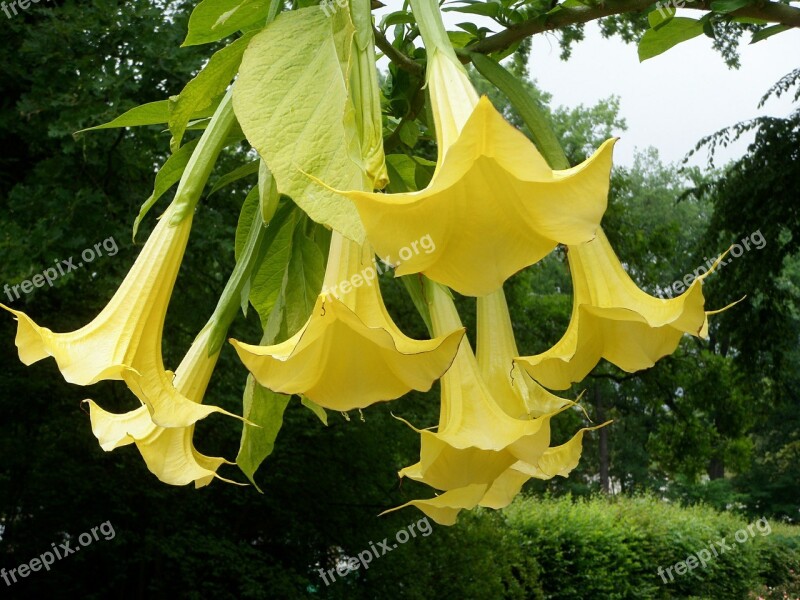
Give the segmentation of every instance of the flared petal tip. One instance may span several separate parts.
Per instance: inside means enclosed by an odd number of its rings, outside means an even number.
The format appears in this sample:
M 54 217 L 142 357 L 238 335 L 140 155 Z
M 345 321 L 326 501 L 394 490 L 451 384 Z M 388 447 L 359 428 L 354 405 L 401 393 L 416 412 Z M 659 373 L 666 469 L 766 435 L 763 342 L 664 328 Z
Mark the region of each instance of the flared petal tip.
M 418 341 L 404 336 L 388 318 L 380 313 L 360 316 L 335 297 L 321 295 L 306 326 L 288 340 L 272 346 L 254 346 L 231 340 L 242 362 L 261 385 L 277 393 L 303 395 L 326 409 L 344 411 L 365 408 L 375 403 L 394 400 L 413 390 L 426 391 L 449 369 L 464 335 L 464 329 L 459 329 L 431 340 Z

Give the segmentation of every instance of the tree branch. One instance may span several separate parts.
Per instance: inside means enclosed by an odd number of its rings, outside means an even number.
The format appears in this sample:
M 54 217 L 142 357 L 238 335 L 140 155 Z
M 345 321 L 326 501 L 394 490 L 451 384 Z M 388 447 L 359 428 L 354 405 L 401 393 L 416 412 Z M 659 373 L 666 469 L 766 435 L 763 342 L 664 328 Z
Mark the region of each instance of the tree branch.
M 424 67 L 416 62 L 393 46 L 385 36 L 381 33 L 379 29 L 374 28 L 374 34 L 376 46 L 394 63 L 400 68 L 420 77 L 424 77 Z
M 464 49 L 460 54 L 477 53 L 485 54 L 504 50 L 518 41 L 535 34 L 577 24 L 586 23 L 600 18 L 625 13 L 643 11 L 653 5 L 653 0 L 607 0 L 597 7 L 584 6 L 571 8 L 565 8 L 549 16 L 541 15 L 535 18 L 509 27 L 501 32 L 486 38 Z M 729 13 L 730 17 L 745 17 L 762 19 L 769 22 L 800 28 L 800 9 L 789 5 L 771 1 L 758 5 L 751 5 Z M 706 0 L 685 3 L 685 8 L 709 11 L 711 2 Z
M 400 143 L 400 133 L 401 129 L 406 122 L 414 121 L 424 106 L 425 102 L 425 94 L 423 88 L 423 84 L 424 80 L 420 80 L 419 85 L 414 94 L 407 113 L 402 118 L 392 133 L 384 140 L 384 150 L 387 155 Z

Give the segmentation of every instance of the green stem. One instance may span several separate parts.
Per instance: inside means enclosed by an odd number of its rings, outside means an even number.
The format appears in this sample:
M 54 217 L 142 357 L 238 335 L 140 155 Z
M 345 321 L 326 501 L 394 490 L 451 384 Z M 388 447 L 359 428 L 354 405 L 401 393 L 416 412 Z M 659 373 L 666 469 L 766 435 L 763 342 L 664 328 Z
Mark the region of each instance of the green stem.
M 235 318 L 241 303 L 242 293 L 252 274 L 253 270 L 261 257 L 261 249 L 266 235 L 267 227 L 262 218 L 261 211 L 255 210 L 246 242 L 221 295 L 215 309 L 206 326 L 214 329 L 210 336 L 208 350 L 209 356 L 219 352 L 225 340 L 228 329 Z
M 437 0 L 410 0 L 411 7 L 419 28 L 425 46 L 429 54 L 434 50 L 441 51 L 456 63 L 460 64 L 447 34 Z
M 512 360 L 519 355 L 515 340 L 507 303 L 502 287 L 494 292 L 477 299 L 477 338 L 476 342 L 478 363 L 482 365 L 497 365 L 508 370 Z
M 383 188 L 388 182 L 383 146 L 383 131 L 379 84 L 377 75 L 371 6 L 370 0 L 351 0 L 350 7 L 351 17 L 356 29 L 353 41 L 355 59 L 352 63 L 351 76 L 351 97 L 353 102 L 359 134 L 362 157 L 370 188 Z
M 232 88 L 230 88 L 221 101 L 199 141 L 180 180 L 172 206 L 173 212 L 170 221 L 170 225 L 174 226 L 180 223 L 187 215 L 191 214 L 200 198 L 213 168 L 229 134 L 236 120 L 233 110 L 232 99 Z
M 545 112 L 518 79 L 497 62 L 480 54 L 470 54 L 473 64 L 482 75 L 505 94 L 520 114 L 531 133 L 535 144 L 552 169 L 562 170 L 570 168 L 570 164 Z
M 433 336 L 439 336 L 446 335 L 457 329 L 461 329 L 463 325 L 450 292 L 446 287 L 423 276 L 424 291 L 428 304 L 432 322 Z

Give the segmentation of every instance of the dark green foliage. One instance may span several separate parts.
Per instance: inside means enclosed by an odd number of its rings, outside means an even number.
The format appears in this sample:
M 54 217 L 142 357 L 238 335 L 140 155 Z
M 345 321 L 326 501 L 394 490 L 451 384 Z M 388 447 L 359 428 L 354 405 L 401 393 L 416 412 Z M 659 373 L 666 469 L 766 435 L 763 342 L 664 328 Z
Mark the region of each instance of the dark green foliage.
M 572 505 L 566 500 L 519 504 L 505 516 L 487 510 L 463 515 L 455 528 L 439 527 L 327 587 L 316 569 L 335 567 L 332 556 L 358 553 L 423 517 L 413 509 L 376 516 L 413 498 L 432 495 L 431 489 L 398 480 L 395 473 L 418 457 L 418 436 L 391 413 L 424 428 L 437 422 L 439 388 L 348 416 L 332 414 L 327 429 L 294 399 L 274 451 L 256 477 L 265 494 L 217 482 L 202 490 L 165 487 L 149 473 L 134 447 L 104 453 L 97 445 L 80 402 L 89 396 L 111 411 L 131 410 L 137 402 L 122 384 L 105 383 L 83 389 L 66 385 L 50 360 L 25 368 L 16 355 L 13 318 L 3 313 L 0 328 L 0 567 L 11 569 L 49 549 L 55 543 L 109 521 L 117 533 L 9 588 L 0 580 L 2 598 L 477 598 L 688 597 L 733 598 L 758 579 L 772 586 L 791 586 L 790 568 L 797 570 L 798 536 L 790 528 L 756 540 L 740 555 L 725 556 L 704 580 L 691 577 L 665 588 L 654 571 L 684 558 L 708 539 L 741 528 L 741 519 L 644 501 Z M 95 316 L 113 294 L 170 197 L 168 193 L 145 219 L 136 246 L 131 241 L 131 224 L 151 190 L 156 167 L 166 160 L 169 137 L 160 126 L 71 136 L 74 131 L 107 120 L 133 106 L 177 94 L 213 48 L 179 48 L 194 1 L 41 3 L 8 21 L 0 15 L 0 284 L 13 284 L 112 236 L 120 251 L 9 304 L 59 332 L 77 328 Z M 797 439 L 798 330 L 795 300 L 800 284 L 800 262 L 783 258 L 795 245 L 796 164 L 785 157 L 797 146 L 795 122 L 769 123 L 750 161 L 731 171 L 729 186 L 721 182 L 713 226 L 723 231 L 711 249 L 768 221 L 770 257 L 753 252 L 715 278 L 711 305 L 721 306 L 745 291 L 756 301 L 721 321 L 715 339 L 747 356 L 758 345 L 757 366 L 742 374 L 719 349 L 686 342 L 678 356 L 633 379 L 603 365 L 581 389 L 599 390 L 610 419 L 611 478 L 624 491 L 667 488 L 668 497 L 685 502 L 703 501 L 721 509 L 744 504 L 753 517 L 773 514 L 797 519 L 800 452 Z M 612 204 L 604 225 L 636 281 L 651 290 L 695 267 L 695 241 L 707 230 L 712 214 L 706 199 L 676 202 L 690 183 L 649 153 L 633 168 L 615 172 Z M 239 181 L 202 200 L 166 323 L 165 364 L 173 369 L 208 316 L 234 264 L 232 239 L 246 187 Z M 562 251 L 516 276 L 506 288 L 521 352 L 540 352 L 559 338 L 569 321 L 571 284 Z M 611 99 L 584 110 L 556 109 L 553 122 L 573 164 L 625 125 Z M 226 343 L 207 398 L 238 413 L 246 372 Z M 587 494 L 598 488 L 598 432 L 587 435 L 582 463 L 569 479 L 531 483 L 530 488 Z M 233 458 L 239 443 L 239 423 L 215 414 L 197 425 L 196 443 L 201 452 Z M 394 67 L 386 88 L 388 107 L 397 118 L 414 111 L 422 81 Z M 385 276 L 382 286 L 389 309 L 405 332 L 420 339 L 427 333 L 401 286 Z M 564 441 L 586 420 L 575 410 L 554 421 L 554 441 Z M 739 473 L 706 485 L 699 480 L 715 456 Z M 255 341 L 260 333 L 255 313 L 235 323 L 231 336 Z M 230 147 L 212 177 L 212 182 L 242 163 L 241 153 Z M 458 298 L 465 324 L 474 332 L 474 300 Z M 643 25 L 638 17 L 621 26 L 632 40 Z M 424 127 L 418 145 L 436 155 Z M 565 29 L 565 40 L 580 38 L 581 28 Z M 234 467 L 224 467 L 223 476 L 244 480 Z M 785 228 L 793 231 L 790 241 L 773 243 Z M 540 104 L 549 104 L 548 95 L 530 86 Z M 597 418 L 595 401 L 588 394 L 583 404 Z M 525 71 L 517 55 L 514 72 Z
M 727 514 L 721 514 L 705 507 L 681 508 L 650 497 L 578 500 L 563 497 L 559 499 L 517 501 L 507 512 L 508 523 L 523 533 L 528 551 L 541 566 L 545 575 L 542 580 L 545 597 L 554 599 L 675 598 L 730 599 L 743 598 L 763 580 L 774 586 L 789 580 L 789 569 L 797 568 L 800 531 L 767 521 L 756 524 L 748 532 L 749 521 Z M 695 568 L 680 576 L 672 569 L 672 579 L 667 569 L 704 549 L 709 550 L 705 568 L 697 560 Z M 720 545 L 723 540 L 731 547 L 725 551 Z M 716 557 L 710 548 L 710 542 L 717 551 Z M 659 566 L 664 571 L 663 579 L 658 570 Z

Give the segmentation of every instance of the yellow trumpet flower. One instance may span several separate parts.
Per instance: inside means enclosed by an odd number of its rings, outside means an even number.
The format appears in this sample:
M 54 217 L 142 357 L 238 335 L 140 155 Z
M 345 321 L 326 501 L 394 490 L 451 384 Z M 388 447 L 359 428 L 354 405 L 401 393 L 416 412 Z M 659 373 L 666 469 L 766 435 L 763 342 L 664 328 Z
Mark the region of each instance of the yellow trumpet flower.
M 484 485 L 484 492 L 503 473 L 520 460 L 535 465 L 548 448 L 550 441 L 550 417 L 574 403 L 556 398 L 544 390 L 537 392 L 535 382 L 529 395 L 542 400 L 541 405 L 529 408 L 509 384 L 497 390 L 497 395 L 488 387 L 468 340 L 463 339 L 453 365 L 441 379 L 442 397 L 439 424 L 436 432 L 417 429 L 421 436 L 420 462 L 401 470 L 399 474 L 443 490 L 463 490 L 454 495 L 463 500 L 462 492 L 472 499 L 477 492 L 474 485 Z M 461 326 L 455 306 L 447 291 L 439 285 L 428 281 L 426 285 L 435 333 Z M 487 372 L 493 372 L 497 363 L 483 365 Z M 506 361 L 508 370 L 512 365 L 513 354 L 509 354 Z M 514 395 L 499 402 L 497 396 Z M 549 413 L 542 413 L 543 407 L 555 409 Z M 531 415 L 534 411 L 542 414 L 537 419 Z M 481 501 L 480 495 L 471 506 Z
M 321 406 L 334 410 L 344 411 L 368 406 L 373 403 L 397 398 L 412 390 L 426 391 L 450 366 L 464 332 L 460 326 L 435 339 L 419 341 L 408 338 L 398 329 L 387 312 L 380 294 L 373 252 L 369 246 L 356 244 L 334 231 L 323 289 L 306 324 L 294 335 L 284 342 L 269 346 L 258 346 L 231 340 L 241 360 L 260 384 L 277 392 L 288 394 L 302 394 Z
M 130 271 L 106 307 L 90 323 L 73 332 L 57 333 L 38 325 L 24 313 L 0 304 L 4 308 L 16 316 L 18 323 L 16 342 L 20 359 L 26 366 L 48 357 L 53 357 L 66 381 L 78 385 L 90 385 L 103 380 L 123 380 L 147 407 L 155 423 L 165 427 L 186 427 L 214 412 L 227 412 L 218 407 L 201 405 L 182 396 L 173 386 L 172 377 L 164 368 L 161 349 L 162 334 L 167 308 L 193 222 L 191 212 L 178 220 L 180 206 L 173 202 L 161 218 Z
M 461 510 L 468 510 L 478 506 L 495 509 L 506 508 L 521 490 L 523 484 L 532 477 L 540 479 L 550 479 L 556 475 L 566 477 L 578 464 L 581 454 L 584 433 L 606 425 L 607 423 L 593 427 L 580 429 L 566 444 L 546 449 L 535 465 L 520 460 L 505 471 L 492 482 L 487 484 L 473 484 L 460 488 L 449 490 L 433 498 L 413 500 L 388 512 L 413 505 L 440 525 L 454 525 Z
M 235 121 L 229 91 L 223 98 L 202 136 L 180 181 L 173 201 L 162 216 L 123 282 L 105 308 L 88 324 L 73 332 L 57 333 L 38 325 L 22 312 L 0 305 L 16 316 L 18 323 L 16 343 L 21 361 L 27 366 L 50 356 L 54 358 L 65 380 L 73 384 L 88 385 L 104 380 L 123 380 L 150 412 L 153 422 L 162 427 L 186 427 L 214 412 L 228 413 L 220 408 L 193 402 L 180 394 L 173 385 L 173 375 L 164 369 L 161 344 L 164 323 L 168 306 L 189 236 L 194 209 L 216 160 Z
M 89 404 L 92 430 L 104 451 L 108 451 L 130 444 L 136 445 L 150 471 L 165 483 L 173 485 L 185 485 L 194 481 L 196 489 L 207 485 L 216 477 L 222 479 L 215 471 L 224 463 L 233 464 L 225 459 L 205 456 L 195 449 L 192 441 L 195 426 L 168 428 L 158 426 L 153 421 L 147 407 L 143 403 L 139 408 L 123 414 L 115 414 L 105 411 L 91 400 L 85 400 Z M 206 327 L 198 336 L 176 371 L 173 384 L 178 393 L 195 403 L 201 402 L 216 363 L 219 353 L 208 356 L 208 346 L 211 327 Z
M 496 290 L 509 276 L 549 254 L 558 243 L 577 244 L 592 239 L 606 207 L 614 139 L 607 141 L 585 162 L 571 169 L 554 171 L 528 139 L 504 119 L 486 97 L 478 98 L 462 66 L 454 56 L 437 48 L 430 51 L 427 76 L 439 147 L 438 163 L 430 183 L 424 190 L 397 195 L 357 191 L 340 192 L 355 203 L 370 241 L 380 257 L 392 262 L 409 242 L 428 235 L 437 241 L 437 249 L 431 253 L 412 256 L 397 267 L 397 276 L 419 272 L 466 295 L 481 296 Z
M 563 337 L 551 348 L 541 354 L 518 358 L 517 362 L 536 380 L 550 389 L 566 389 L 573 383 L 581 380 L 604 358 L 628 373 L 652 367 L 656 361 L 674 351 L 685 333 L 698 337 L 706 337 L 708 324 L 707 316 L 720 311 L 706 312 L 701 284 L 703 279 L 712 272 L 722 258 L 718 259 L 711 269 L 697 278 L 682 295 L 669 299 L 656 298 L 641 290 L 631 279 L 621 265 L 602 230 L 598 230 L 597 238 L 589 242 L 567 248 L 574 293 L 571 320 Z
M 442 412 L 438 434 L 422 430 L 421 462 L 401 470 L 399 474 L 446 491 L 435 498 L 413 500 L 400 507 L 414 505 L 440 524 L 453 524 L 459 512 L 479 505 L 495 509 L 507 506 L 531 477 L 549 478 L 557 474 L 567 475 L 577 464 L 580 455 L 583 430 L 563 446 L 550 448 L 549 418 L 576 403 L 556 396 L 543 388 L 512 363 L 517 351 L 503 289 L 478 299 L 477 362 L 472 355 L 465 339 L 455 364 L 442 379 Z M 470 435 L 480 426 L 490 432 L 505 427 L 512 431 L 509 420 L 528 428 L 524 436 L 504 447 L 475 446 L 464 448 L 459 438 Z M 432 313 L 434 328 L 457 318 L 454 307 L 438 286 L 430 286 L 434 295 Z M 471 408 L 475 415 L 461 420 L 460 426 L 452 427 L 453 415 L 467 413 Z M 493 412 L 480 415 L 474 408 L 495 407 Z M 454 428 L 458 434 L 449 433 L 447 428 Z

